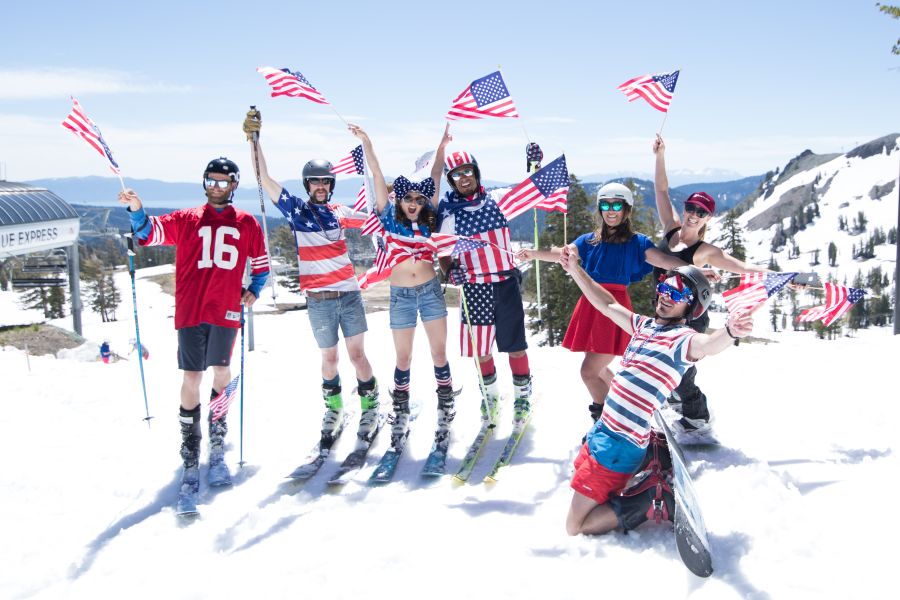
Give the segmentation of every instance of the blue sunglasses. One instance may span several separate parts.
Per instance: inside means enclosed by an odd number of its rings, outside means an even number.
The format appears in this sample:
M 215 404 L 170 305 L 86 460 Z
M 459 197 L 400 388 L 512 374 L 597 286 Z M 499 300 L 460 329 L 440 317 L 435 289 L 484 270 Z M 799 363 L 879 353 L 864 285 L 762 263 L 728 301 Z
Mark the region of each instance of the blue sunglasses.
M 681 302 L 688 303 L 692 302 L 693 296 L 690 289 L 679 290 L 668 284 L 661 281 L 657 286 L 656 290 L 658 294 L 669 296 L 673 302 L 677 303 Z

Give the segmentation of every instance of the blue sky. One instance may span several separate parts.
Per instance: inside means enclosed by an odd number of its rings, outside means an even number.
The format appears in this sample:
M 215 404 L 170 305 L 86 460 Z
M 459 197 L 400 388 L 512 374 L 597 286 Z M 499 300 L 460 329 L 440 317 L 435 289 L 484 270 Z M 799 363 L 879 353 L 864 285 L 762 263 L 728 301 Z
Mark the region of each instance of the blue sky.
M 99 156 L 58 125 L 70 109 L 69 94 L 75 95 L 102 131 L 127 177 L 196 182 L 209 157 L 232 156 L 250 176 L 249 151 L 239 127 L 247 106 L 256 103 L 264 114 L 262 141 L 274 177 L 295 186 L 301 164 L 313 156 L 337 160 L 356 144 L 332 110 L 301 99 L 271 98 L 256 66 L 290 67 L 303 72 L 346 119 L 359 122 L 371 135 L 385 170 L 391 174 L 410 173 L 414 159 L 438 142 L 450 102 L 471 81 L 501 67 L 522 118 L 453 123 L 454 146 L 474 152 L 488 178 L 515 182 L 524 176 L 525 132 L 542 146 L 548 159 L 565 151 L 571 171 L 579 175 L 625 171 L 651 173 L 653 163 L 650 144 L 664 116 L 642 102 L 628 103 L 615 86 L 636 75 L 682 69 L 664 131 L 671 171 L 723 170 L 740 175 L 758 174 L 781 165 L 807 147 L 818 153 L 841 151 L 900 128 L 896 106 L 900 88 L 900 58 L 890 54 L 900 23 L 879 13 L 872 2 L 656 2 L 539 2 L 523 1 L 463 4 L 394 2 L 203 3 L 169 2 L 134 4 L 87 2 L 63 14 L 40 1 L 6 6 L 4 34 L 0 42 L 0 159 L 10 180 L 108 174 Z

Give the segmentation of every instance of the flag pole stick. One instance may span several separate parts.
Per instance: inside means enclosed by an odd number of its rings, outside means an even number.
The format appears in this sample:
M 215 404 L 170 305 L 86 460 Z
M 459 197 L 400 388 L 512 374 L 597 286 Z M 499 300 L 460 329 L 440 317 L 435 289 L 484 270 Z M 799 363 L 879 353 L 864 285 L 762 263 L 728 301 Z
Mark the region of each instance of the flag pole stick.
M 127 252 L 129 260 L 129 272 L 131 280 L 134 312 L 135 330 L 136 335 L 135 340 L 138 353 L 138 360 L 142 386 L 145 409 L 145 420 L 150 428 L 150 421 L 153 417 L 149 416 L 149 410 L 143 364 L 143 348 L 140 339 L 137 305 L 134 258 L 135 254 L 134 247 L 133 233 L 125 234 L 127 245 Z
M 467 305 L 464 288 L 464 284 L 460 284 L 460 297 L 461 303 L 466 320 L 466 324 L 469 334 L 472 351 L 472 355 L 476 366 L 476 372 L 478 377 L 480 390 L 482 394 L 483 402 L 487 403 L 487 392 L 480 366 L 479 355 L 474 333 L 471 322 Z
M 252 134 L 252 139 L 254 151 L 253 153 L 255 165 L 255 170 L 258 187 L 258 192 L 263 224 L 265 246 L 267 258 L 272 276 L 270 278 L 273 303 L 273 307 L 276 307 L 276 295 L 275 286 L 274 267 L 271 260 L 269 237 L 263 192 L 259 163 L 259 150 L 258 143 L 259 135 L 257 131 Z M 255 106 L 251 105 L 250 110 L 256 110 Z
M 241 307 L 241 330 L 240 334 L 241 340 L 240 381 L 240 391 L 241 401 L 240 405 L 239 450 L 239 467 L 242 468 L 245 463 L 243 459 L 244 410 L 244 344 L 245 319 L 244 316 L 244 306 L 242 302 Z

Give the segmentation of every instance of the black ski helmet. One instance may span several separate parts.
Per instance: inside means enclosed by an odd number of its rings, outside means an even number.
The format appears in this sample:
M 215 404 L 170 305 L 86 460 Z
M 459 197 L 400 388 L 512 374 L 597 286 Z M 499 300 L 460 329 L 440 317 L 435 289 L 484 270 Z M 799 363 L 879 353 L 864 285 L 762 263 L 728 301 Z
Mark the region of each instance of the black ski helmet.
M 238 184 L 240 179 L 240 173 L 237 164 L 225 157 L 220 157 L 210 161 L 205 170 L 203 175 L 204 181 L 210 173 L 215 173 L 229 176 L 234 183 Z
M 331 179 L 331 184 L 328 197 L 330 200 L 335 188 L 335 177 L 332 171 L 333 166 L 331 162 L 324 159 L 314 159 L 307 162 L 303 168 L 301 178 L 305 189 L 308 195 L 310 192 L 310 187 L 307 181 L 308 178 L 327 178 Z
M 695 266 L 689 265 L 684 265 L 668 271 L 664 278 L 676 277 L 681 283 L 689 288 L 693 296 L 691 304 L 686 316 L 690 321 L 698 318 L 705 312 L 712 300 L 712 291 L 707 279 L 701 270 Z

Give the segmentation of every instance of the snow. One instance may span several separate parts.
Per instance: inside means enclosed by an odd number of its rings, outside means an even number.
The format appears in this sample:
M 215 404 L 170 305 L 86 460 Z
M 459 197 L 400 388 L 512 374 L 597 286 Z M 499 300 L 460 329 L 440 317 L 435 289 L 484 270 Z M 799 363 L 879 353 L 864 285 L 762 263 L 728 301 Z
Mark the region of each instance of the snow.
M 532 424 L 514 460 L 491 489 L 480 482 L 510 430 L 511 380 L 505 358 L 497 361 L 504 404 L 503 424 L 466 486 L 454 487 L 447 477 L 431 484 L 417 476 L 431 443 L 436 414 L 433 375 L 425 336 L 417 332 L 411 395 L 422 407 L 393 483 L 372 489 L 364 481 L 389 440 L 382 434 L 362 476 L 338 491 L 323 484 L 338 458 L 303 485 L 285 479 L 316 441 L 323 409 L 319 389 L 319 355 L 304 311 L 266 312 L 267 290 L 254 317 L 256 349 L 244 354 L 243 468 L 238 470 L 241 409 L 231 408 L 228 460 L 236 474 L 234 487 L 214 494 L 203 485 L 200 518 L 181 523 L 173 511 L 180 474 L 178 404 L 181 376 L 176 367 L 173 300 L 145 277 L 161 268 L 138 272 L 137 293 L 142 339 L 151 352 L 144 364 L 151 421 L 146 423 L 136 354 L 128 352 L 134 330 L 128 274 L 116 274 L 124 299 L 117 322 L 101 323 L 97 314 L 84 312 L 85 337 L 95 345 L 108 338 L 114 351 L 130 360 L 110 364 L 32 355 L 8 347 L 0 351 L 6 402 L 0 414 L 0 449 L 6 461 L 0 475 L 2 546 L 0 550 L 0 598 L 361 598 L 562 598 L 654 596 L 670 598 L 862 598 L 893 587 L 890 545 L 900 532 L 894 509 L 897 488 L 897 393 L 884 377 L 896 367 L 900 339 L 880 327 L 828 342 L 797 332 L 770 333 L 763 313 L 756 332 L 771 342 L 747 344 L 702 361 L 698 382 L 709 395 L 722 448 L 688 454 L 714 553 L 714 574 L 706 581 L 693 576 L 681 565 L 669 526 L 649 524 L 630 534 L 569 538 L 565 533 L 571 459 L 588 425 L 588 396 L 578 376 L 581 357 L 560 348 L 530 348 L 537 404 Z M 472 363 L 459 358 L 450 342 L 454 380 L 463 385 L 448 466 L 453 471 L 479 426 L 477 384 Z M 367 352 L 384 391 L 391 378 L 394 358 L 387 312 L 370 313 Z M 4 291 L 0 296 L 0 323 L 20 323 L 22 312 Z M 353 372 L 342 347 L 341 374 L 346 388 L 353 388 Z M 342 458 L 352 447 L 352 433 L 338 442 L 335 455 Z M 458 324 L 455 308 L 448 321 L 452 341 Z M 239 346 L 232 361 L 235 373 L 242 361 Z

